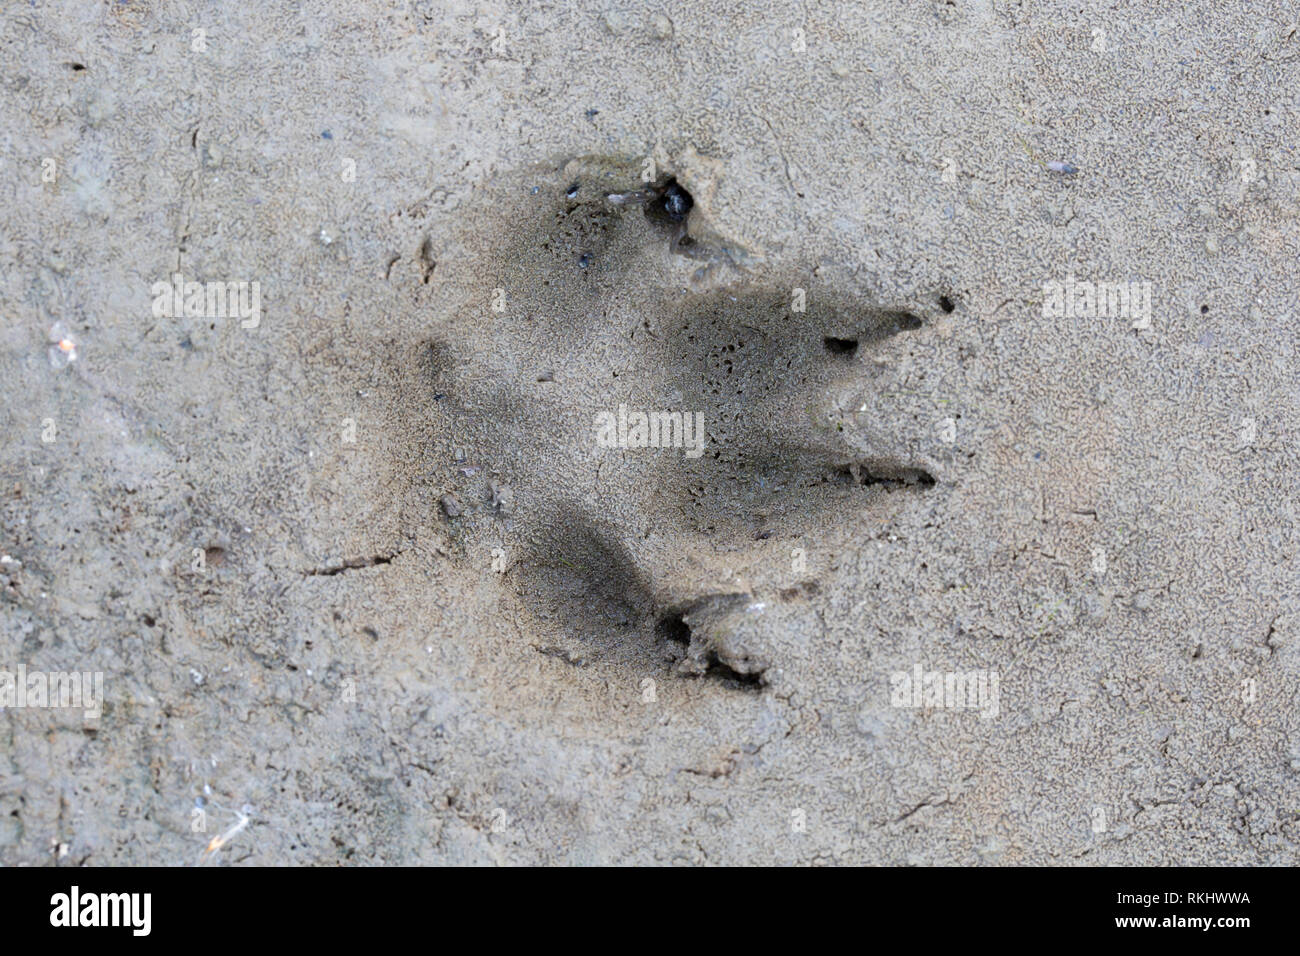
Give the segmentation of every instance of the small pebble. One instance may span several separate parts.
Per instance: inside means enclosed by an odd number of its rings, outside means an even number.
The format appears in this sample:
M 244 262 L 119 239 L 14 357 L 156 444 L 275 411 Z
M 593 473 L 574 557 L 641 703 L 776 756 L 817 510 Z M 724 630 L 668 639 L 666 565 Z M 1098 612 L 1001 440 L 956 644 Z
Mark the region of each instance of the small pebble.
M 513 489 L 494 480 L 490 480 L 488 488 L 490 496 L 490 505 L 502 515 L 508 515 L 512 513 L 514 508 L 514 494 Z

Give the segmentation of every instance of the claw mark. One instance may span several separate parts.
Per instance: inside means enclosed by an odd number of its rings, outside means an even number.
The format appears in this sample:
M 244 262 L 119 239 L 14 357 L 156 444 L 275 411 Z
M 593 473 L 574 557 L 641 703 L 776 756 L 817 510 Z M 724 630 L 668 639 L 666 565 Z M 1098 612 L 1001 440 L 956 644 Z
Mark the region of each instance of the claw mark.
M 349 570 L 371 567 L 390 564 L 396 557 L 401 555 L 405 551 L 398 551 L 388 555 L 376 555 L 369 557 L 363 557 L 346 559 L 340 564 L 327 566 L 322 568 L 314 568 L 301 572 L 304 576 L 330 576 L 339 574 Z

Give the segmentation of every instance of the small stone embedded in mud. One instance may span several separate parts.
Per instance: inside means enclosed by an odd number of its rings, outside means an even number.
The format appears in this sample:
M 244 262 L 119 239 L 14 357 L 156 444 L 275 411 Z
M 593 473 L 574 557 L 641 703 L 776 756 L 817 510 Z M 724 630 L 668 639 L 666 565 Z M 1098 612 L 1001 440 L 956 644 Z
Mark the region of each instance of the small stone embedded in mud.
M 450 518 L 454 518 L 462 515 L 462 508 L 457 498 L 451 494 L 444 494 L 440 500 L 440 504 L 445 514 Z
M 676 180 L 672 180 L 667 184 L 662 199 L 664 211 L 672 221 L 677 222 L 684 220 L 694 204 L 694 200 L 686 190 L 677 184 Z

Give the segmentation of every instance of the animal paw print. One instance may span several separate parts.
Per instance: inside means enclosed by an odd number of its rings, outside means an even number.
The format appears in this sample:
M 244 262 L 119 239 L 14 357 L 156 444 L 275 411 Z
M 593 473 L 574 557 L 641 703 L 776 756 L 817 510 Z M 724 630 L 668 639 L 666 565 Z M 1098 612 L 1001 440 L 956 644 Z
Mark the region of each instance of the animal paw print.
M 795 661 L 820 570 L 852 547 L 864 528 L 903 509 L 925 507 L 944 471 L 944 446 L 909 406 L 890 367 L 927 328 L 923 311 L 864 303 L 849 291 L 824 288 L 795 269 L 760 276 L 744 265 L 755 256 L 716 231 L 685 174 L 638 185 L 633 168 L 587 159 L 550 171 L 547 182 L 497 200 L 497 210 L 516 224 L 509 247 L 492 257 L 494 269 L 441 324 L 432 385 L 446 442 L 440 491 L 458 503 L 447 519 L 467 554 L 492 549 L 509 557 L 503 577 L 521 593 L 539 628 L 554 627 L 571 643 L 570 661 L 640 669 L 637 673 L 717 678 L 728 688 L 758 690 L 777 681 L 787 663 Z M 951 302 L 937 298 L 929 309 L 951 311 Z

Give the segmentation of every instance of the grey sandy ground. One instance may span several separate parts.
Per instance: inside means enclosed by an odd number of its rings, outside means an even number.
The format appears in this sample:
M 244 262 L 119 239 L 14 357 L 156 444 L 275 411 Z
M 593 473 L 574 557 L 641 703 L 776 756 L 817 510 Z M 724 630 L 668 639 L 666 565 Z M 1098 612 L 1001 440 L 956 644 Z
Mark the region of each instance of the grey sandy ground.
M 244 803 L 256 809 L 217 860 L 250 863 L 1295 863 L 1300 823 L 1300 617 L 1296 557 L 1299 35 L 1285 6 L 956 2 L 526 6 L 380 2 L 174 11 L 142 2 L 9 7 L 2 16 L 0 279 L 0 669 L 103 674 L 103 715 L 36 705 L 0 711 L 0 863 L 189 863 Z M 601 448 L 593 422 L 619 407 L 703 413 L 706 450 Z M 186 281 L 259 283 L 260 316 L 156 315 L 154 284 Z M 607 192 L 634 190 L 646 159 L 691 191 L 690 243 Z M 1150 288 L 1150 315 L 1056 314 L 1051 282 Z M 916 670 L 982 678 L 982 707 L 914 706 L 900 679 Z M 50 362 L 54 324 L 76 347 L 73 363 Z

